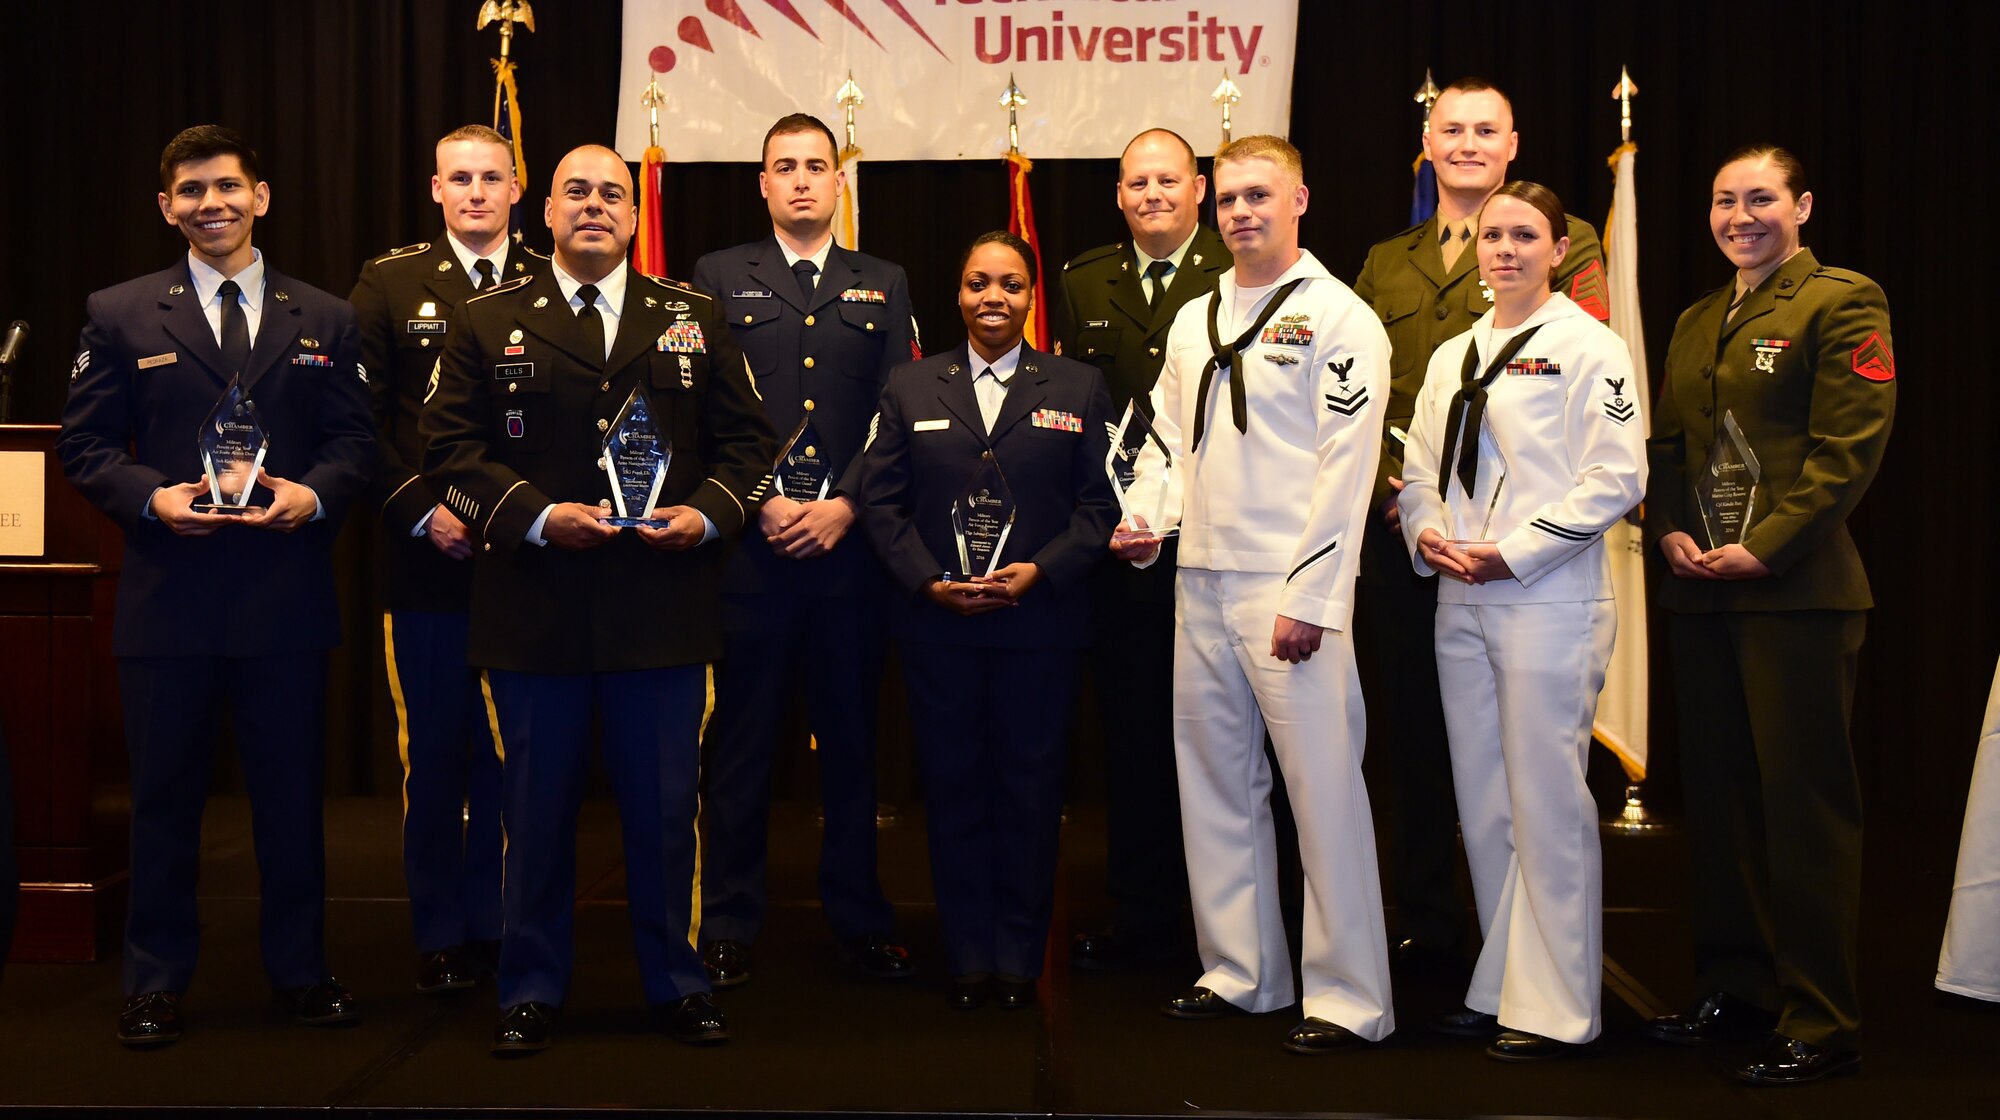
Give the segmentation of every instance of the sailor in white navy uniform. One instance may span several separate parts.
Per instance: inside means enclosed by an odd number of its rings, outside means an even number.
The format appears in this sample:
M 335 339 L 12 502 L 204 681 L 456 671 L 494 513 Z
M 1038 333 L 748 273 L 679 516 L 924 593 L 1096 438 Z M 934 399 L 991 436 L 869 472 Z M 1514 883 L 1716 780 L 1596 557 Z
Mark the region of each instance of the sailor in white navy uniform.
M 1461 826 L 1484 940 L 1463 1009 L 1432 1024 L 1447 1033 L 1491 1038 L 1487 1055 L 1507 1062 L 1566 1056 L 1601 1032 L 1602 878 L 1596 807 L 1584 780 L 1594 711 L 1612 648 L 1616 617 L 1604 532 L 1638 504 L 1646 486 L 1644 427 L 1627 347 L 1615 334 L 1548 282 L 1569 247 L 1562 204 L 1546 187 L 1518 181 L 1504 184 L 1482 209 L 1475 242 L 1481 275 L 1495 295 L 1495 307 L 1434 353 L 1416 407 L 1399 503 L 1403 530 L 1417 572 L 1442 574 L 1436 623 L 1437 656 Z
M 1304 1018 L 1283 1041 L 1287 1050 L 1315 1054 L 1380 1040 L 1394 1029 L 1385 933 L 1371 815 L 1361 772 L 1366 726 L 1349 631 L 1363 527 L 1379 455 L 1391 349 L 1376 314 L 1297 243 L 1307 197 L 1298 152 L 1282 139 L 1260 135 L 1225 144 L 1214 164 L 1219 226 L 1234 260 L 1216 293 L 1183 306 L 1169 332 L 1167 360 L 1150 398 L 1161 443 L 1141 455 L 1131 509 L 1167 509 L 1164 521 L 1180 527 L 1174 686 L 1174 733 L 1189 877 L 1203 976 L 1162 1009 L 1169 1017 L 1207 1020 L 1237 1010 L 1270 1013 L 1295 1002 L 1291 958 L 1282 921 L 1264 736 L 1267 728 L 1292 801 L 1306 882 L 1302 956 Z M 1143 566 L 1157 555 L 1158 543 L 1119 537 L 1113 552 Z

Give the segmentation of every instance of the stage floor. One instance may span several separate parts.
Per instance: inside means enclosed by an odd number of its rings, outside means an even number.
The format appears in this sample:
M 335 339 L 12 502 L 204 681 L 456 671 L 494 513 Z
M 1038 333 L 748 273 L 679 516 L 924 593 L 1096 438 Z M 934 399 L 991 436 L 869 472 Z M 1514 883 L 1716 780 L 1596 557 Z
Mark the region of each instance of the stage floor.
M 256 880 L 245 802 L 217 796 L 208 807 L 202 889 L 203 964 L 186 1004 L 190 1027 L 182 1043 L 154 1053 L 129 1053 L 112 1039 L 119 998 L 118 964 L 9 966 L 0 994 L 0 1105 L 146 1110 L 247 1108 L 382 1115 L 448 1110 L 471 1116 L 594 1110 L 886 1114 L 1124 1115 L 1881 1117 L 1991 1115 L 1999 1094 L 2000 1012 L 1930 989 L 1950 884 L 1955 826 L 1872 831 L 1863 958 L 1870 1042 L 1863 1074 L 1794 1090 L 1749 1090 L 1726 1076 L 1741 1051 L 1679 1050 L 1640 1038 L 1643 1017 L 1694 996 L 1686 946 L 1685 867 L 1676 836 L 1606 840 L 1606 1030 L 1595 1057 L 1543 1066 L 1507 1066 L 1484 1059 L 1479 1042 L 1429 1034 L 1423 1020 L 1457 1005 L 1458 990 L 1440 980 L 1398 976 L 1398 1032 L 1367 1051 L 1304 1059 L 1278 1048 L 1297 1011 L 1188 1024 L 1161 1018 L 1156 1005 L 1196 977 L 1193 960 L 1115 975 L 1053 970 L 1037 1011 L 948 1010 L 918 813 L 882 832 L 883 875 L 920 969 L 908 983 L 872 982 L 838 964 L 812 894 L 818 835 L 809 807 L 781 805 L 773 820 L 773 910 L 750 984 L 720 994 L 735 1040 L 712 1050 L 684 1047 L 655 1032 L 641 1003 L 626 923 L 614 808 L 594 802 L 583 813 L 575 986 L 551 1051 L 529 1060 L 498 1062 L 484 1050 L 496 1013 L 490 986 L 440 999 L 415 995 L 393 799 L 338 800 L 328 805 L 330 959 L 362 1001 L 367 1021 L 348 1031 L 299 1028 L 268 998 L 256 960 Z M 1102 816 L 1085 807 L 1066 826 L 1058 937 L 1102 918 Z

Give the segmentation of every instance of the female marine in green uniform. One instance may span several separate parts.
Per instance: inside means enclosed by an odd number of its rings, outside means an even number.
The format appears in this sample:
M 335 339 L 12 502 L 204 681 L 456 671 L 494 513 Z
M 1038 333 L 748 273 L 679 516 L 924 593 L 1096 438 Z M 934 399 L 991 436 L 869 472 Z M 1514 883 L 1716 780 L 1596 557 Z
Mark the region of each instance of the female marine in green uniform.
M 1662 1041 L 1687 1044 L 1768 1039 L 1767 1048 L 1737 1075 L 1752 1084 L 1795 1084 L 1858 1068 L 1860 1039 L 1856 959 L 1861 868 L 1861 806 L 1848 728 L 1859 652 L 1872 599 L 1862 563 L 1845 523 L 1877 472 L 1890 431 L 1896 392 L 1888 307 L 1882 290 L 1864 275 L 1821 266 L 1798 236 L 1814 205 L 1798 159 L 1780 147 L 1756 146 L 1732 154 L 1714 177 L 1709 224 L 1719 247 L 1737 270 L 1733 283 L 1703 298 L 1681 315 L 1669 347 L 1666 378 L 1654 415 L 1646 531 L 1668 564 L 1659 599 L 1668 612 L 1694 884 L 1692 908 L 1699 1003 L 1686 1013 L 1655 1018 L 1648 1031 Z M 1754 493 L 1737 534 L 1709 525 L 1731 502 L 1702 502 L 1713 449 L 1730 435 L 1731 422 L 1758 465 Z

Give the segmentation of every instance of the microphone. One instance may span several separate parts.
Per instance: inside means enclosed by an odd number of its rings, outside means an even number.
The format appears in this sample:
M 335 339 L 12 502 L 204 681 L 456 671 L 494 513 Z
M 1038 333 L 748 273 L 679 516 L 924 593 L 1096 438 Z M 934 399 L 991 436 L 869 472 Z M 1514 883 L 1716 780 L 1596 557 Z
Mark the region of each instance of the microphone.
M 23 320 L 14 320 L 7 329 L 4 340 L 0 340 L 0 366 L 11 367 L 14 363 L 21 345 L 28 335 L 30 330 L 29 325 Z

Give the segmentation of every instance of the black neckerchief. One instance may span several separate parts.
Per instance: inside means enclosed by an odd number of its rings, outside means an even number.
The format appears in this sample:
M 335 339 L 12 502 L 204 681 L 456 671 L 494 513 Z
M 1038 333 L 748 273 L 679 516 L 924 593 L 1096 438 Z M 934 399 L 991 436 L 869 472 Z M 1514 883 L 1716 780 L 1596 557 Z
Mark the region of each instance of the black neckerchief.
M 1247 407 L 1239 359 L 1242 350 L 1249 345 L 1294 290 L 1304 283 L 1307 277 L 1298 277 L 1278 289 L 1270 299 L 1262 313 L 1248 329 L 1225 348 L 1220 342 L 1218 322 L 1223 296 L 1218 290 L 1212 303 L 1207 326 L 1212 353 L 1200 376 L 1196 411 L 1194 415 L 1190 451 L 1198 449 L 1204 432 L 1207 397 L 1214 377 L 1220 368 L 1227 367 L 1230 371 L 1229 387 L 1232 419 L 1239 433 L 1247 431 Z
M 1440 474 L 1447 479 L 1454 465 L 1454 449 L 1457 453 L 1456 474 L 1468 496 L 1472 495 L 1477 475 L 1478 455 L 1477 445 L 1487 398 L 1486 388 L 1538 330 L 1541 324 L 1536 324 L 1516 335 L 1475 380 L 1478 364 L 1477 338 L 1469 340 L 1461 372 L 1462 385 L 1448 405 L 1445 441 L 1439 463 Z

